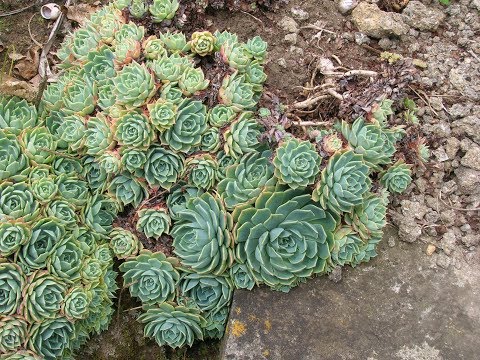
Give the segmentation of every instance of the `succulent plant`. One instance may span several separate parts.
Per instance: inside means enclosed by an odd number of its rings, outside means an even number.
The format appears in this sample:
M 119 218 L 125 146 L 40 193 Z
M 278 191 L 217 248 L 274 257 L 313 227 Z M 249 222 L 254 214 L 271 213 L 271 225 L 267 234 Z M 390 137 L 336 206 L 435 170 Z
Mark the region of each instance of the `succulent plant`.
M 8 98 L 1 95 L 0 100 L 0 129 L 6 130 L 15 135 L 18 135 L 22 130 L 34 127 L 37 123 L 37 111 L 35 107 L 28 104 L 26 100 L 21 99 L 17 97 L 12 97 Z
M 170 193 L 167 198 L 167 206 L 169 210 L 170 215 L 173 220 L 179 220 L 179 215 L 181 211 L 186 210 L 186 205 L 189 199 L 200 196 L 203 192 L 202 190 L 194 186 L 185 184 L 186 183 L 181 183 L 176 185 L 171 189 Z
M 27 322 L 21 316 L 15 315 L 13 316 L 8 316 L 0 317 L 0 352 L 4 354 L 18 350 L 26 341 L 28 336 L 27 329 Z
M 116 75 L 116 73 L 114 61 L 115 55 L 108 46 L 103 46 L 96 51 L 89 52 L 87 55 L 87 60 L 84 66 L 84 70 L 86 75 L 91 81 L 95 81 L 99 82 L 104 80 L 108 80 Z
M 72 282 L 80 279 L 80 272 L 82 265 L 83 252 L 80 244 L 76 241 L 72 239 L 72 235 L 71 235 L 61 240 L 56 246 L 51 256 L 47 261 L 47 267 L 50 273 L 63 280 L 66 282 Z
M 164 83 L 169 84 L 167 83 L 177 82 L 181 77 L 185 69 L 189 67 L 194 67 L 190 60 L 186 57 L 182 57 L 179 55 L 174 53 L 168 57 L 163 57 L 155 60 L 149 63 L 149 65 L 156 77 Z
M 189 299 L 192 303 L 192 304 L 207 314 L 214 314 L 218 312 L 224 307 L 229 305 L 233 291 L 233 286 L 231 281 L 228 277 L 222 276 L 206 275 L 202 275 L 194 273 L 190 274 L 187 273 L 181 277 L 180 284 L 180 291 L 182 296 Z
M 221 87 L 219 91 L 219 97 L 221 101 L 224 105 L 231 106 L 239 110 L 250 110 L 255 107 L 256 103 L 254 90 L 253 85 L 246 81 L 245 77 L 236 73 L 231 74 L 233 75 L 226 75 L 224 79 Z
M 142 244 L 135 235 L 131 232 L 122 228 L 117 227 L 112 230 L 110 234 L 110 246 L 112 249 L 115 256 L 119 259 L 125 259 L 132 256 L 136 256 L 142 248 Z
M 260 36 L 256 36 L 247 41 L 246 45 L 246 49 L 249 54 L 255 59 L 261 62 L 265 60 L 268 45 Z
M 139 218 L 136 226 L 137 230 L 143 232 L 147 237 L 154 238 L 158 240 L 162 234 L 169 234 L 170 230 L 171 222 L 170 216 L 168 214 L 168 210 L 163 208 L 153 209 L 142 209 L 138 211 Z
M 229 307 L 223 307 L 217 312 L 209 314 L 206 318 L 206 324 L 204 328 L 204 333 L 206 338 L 215 339 L 220 339 L 223 337 L 229 313 Z
M 257 61 L 253 61 L 247 66 L 245 76 L 247 81 L 252 84 L 255 92 L 261 92 L 263 89 L 263 83 L 267 80 L 267 76 L 264 71 L 264 67 Z
M 87 128 L 84 135 L 85 139 L 85 143 L 86 153 L 90 155 L 95 155 L 97 156 L 108 150 L 112 150 L 115 145 L 109 121 L 105 116 L 101 114 L 96 114 L 98 116 L 89 118 L 87 122 Z
M 395 152 L 395 148 L 389 137 L 385 134 L 380 126 L 375 124 L 366 124 L 364 118 L 358 117 L 351 127 L 348 123 L 342 121 L 342 133 L 343 135 L 352 147 L 354 152 L 363 156 L 365 162 L 376 169 L 378 165 L 387 164 L 391 162 L 391 158 Z
M 14 135 L 4 130 L 0 130 L 0 181 L 10 178 L 20 180 L 25 175 L 28 164 L 28 158 L 22 153 L 20 144 Z
M 226 169 L 225 177 L 218 185 L 217 189 L 219 194 L 224 202 L 227 209 L 232 210 L 240 204 L 253 202 L 264 188 L 275 186 L 277 180 L 274 176 L 274 168 L 270 162 L 271 151 L 268 150 L 263 152 L 252 152 L 245 155 L 240 159 L 238 163 L 231 166 Z
M 169 85 L 163 87 L 160 96 L 161 99 L 166 100 L 175 104 L 178 105 L 183 101 L 183 94 L 181 90 L 176 86 L 173 85 L 175 84 L 167 84 Z
M 321 157 L 317 152 L 314 146 L 308 141 L 301 141 L 295 138 L 289 138 L 279 145 L 276 151 L 273 161 L 275 168 L 275 175 L 281 184 L 286 184 L 292 188 L 305 187 L 315 182 L 315 179 L 318 174 L 321 161 Z
M 64 105 L 63 111 L 68 114 L 75 114 L 81 116 L 89 115 L 94 111 L 96 100 L 97 91 L 96 86 L 91 80 L 86 77 L 76 76 L 72 76 L 67 82 L 64 87 L 64 91 L 62 100 Z
M 208 193 L 204 193 L 198 197 L 193 198 L 187 202 L 186 209 L 179 212 L 177 220 L 171 232 L 173 239 L 174 253 L 180 258 L 182 265 L 190 268 L 199 274 L 210 274 L 221 275 L 233 262 L 233 244 L 231 232 L 233 225 L 232 218 L 226 211 L 221 201 L 214 196 Z
M 40 323 L 33 324 L 29 332 L 30 336 L 28 343 L 29 348 L 38 353 L 46 359 L 50 360 L 53 359 L 61 358 L 65 349 L 70 348 L 70 340 L 74 332 L 74 325 L 64 317 L 58 317 L 54 319 L 50 319 Z
M 164 303 L 156 307 L 150 308 L 137 319 L 145 325 L 144 332 L 145 336 L 154 338 L 159 346 L 167 345 L 173 348 L 181 347 L 187 345 L 192 347 L 194 340 L 203 340 L 203 333 L 202 329 L 206 323 L 205 319 L 201 316 L 199 310 L 182 306 L 173 306 L 168 303 Z
M 95 28 L 99 35 L 100 41 L 106 44 L 110 44 L 114 41 L 115 33 L 119 30 L 121 26 L 125 21 L 123 17 L 121 16 L 121 12 L 113 7 L 109 6 L 103 8 L 96 13 L 92 14 L 89 20 L 89 24 L 94 28 Z M 131 1 L 129 0 L 123 0 L 126 1 Z
M 247 49 L 247 47 L 245 44 L 237 43 L 232 43 L 234 44 L 223 45 L 221 50 L 223 57 L 224 61 L 233 69 L 237 70 L 241 72 L 244 72 L 252 60 L 252 56 Z
M 364 243 L 360 237 L 351 227 L 347 226 L 342 226 L 337 229 L 334 234 L 334 239 L 333 246 L 331 251 L 332 261 L 335 266 L 342 266 L 351 264 L 355 264 L 355 256 L 359 254 L 362 247 L 363 249 Z
M 328 133 L 323 136 L 322 141 L 322 149 L 328 154 L 332 155 L 336 152 L 341 150 L 343 147 L 343 143 L 337 132 L 330 132 L 332 133 Z
M 390 191 L 396 193 L 401 193 L 405 191 L 412 181 L 411 172 L 410 166 L 406 164 L 400 160 L 390 167 L 385 171 L 380 174 L 380 183 L 384 186 Z
M 220 128 L 232 122 L 235 118 L 237 114 L 235 108 L 231 106 L 228 106 L 219 104 L 210 109 L 208 113 L 208 121 L 211 126 Z
M 115 34 L 114 44 L 115 46 L 123 42 L 127 39 L 132 39 L 140 42 L 143 38 L 145 33 L 145 28 L 142 26 L 138 26 L 133 22 L 129 22 L 122 25 Z
M 55 156 L 56 142 L 46 127 L 37 127 L 24 130 L 20 136 L 20 143 L 25 155 L 36 164 L 46 164 L 51 163 Z
M 154 80 L 152 75 L 145 66 L 134 61 L 130 64 L 126 65 L 118 72 L 116 77 L 113 80 L 115 87 L 115 92 L 118 104 L 122 105 L 129 109 L 135 108 L 145 104 L 154 94 L 156 90 Z
M 204 74 L 201 68 L 197 68 L 187 67 L 182 74 L 178 82 L 178 86 L 182 92 L 185 96 L 189 96 L 193 95 L 197 92 L 203 90 L 207 88 L 209 84 L 209 80 L 205 80 Z
M 200 56 L 205 56 L 210 54 L 214 51 L 216 39 L 209 31 L 204 31 L 200 32 L 193 32 L 190 43 L 192 52 L 197 54 Z
M 230 276 L 233 282 L 235 288 L 239 289 L 243 289 L 252 290 L 255 285 L 255 281 L 251 272 L 246 264 L 236 263 L 230 268 Z
M 60 311 L 62 302 L 63 302 L 66 291 L 65 284 L 45 271 L 39 270 L 31 274 L 28 279 L 27 286 L 23 289 L 22 294 L 23 299 L 19 311 L 28 322 L 41 322 L 47 319 L 51 319 L 56 318 Z
M 79 319 L 83 319 L 87 317 L 89 312 L 89 306 L 92 299 L 92 293 L 88 291 L 84 288 L 80 286 L 78 286 L 71 289 L 66 293 L 64 301 L 62 305 L 62 312 L 66 317 L 67 319 L 75 321 Z
M 29 186 L 25 182 L 15 183 L 5 181 L 0 184 L 0 218 L 20 219 L 26 222 L 33 221 L 39 214 L 39 207 Z
M 177 54 L 184 53 L 189 50 L 190 46 L 187 42 L 186 38 L 184 34 L 179 32 L 175 33 L 172 33 L 168 31 L 160 34 L 160 38 L 164 43 L 166 47 L 171 54 Z
M 366 242 L 362 248 L 361 248 L 359 253 L 355 255 L 354 262 L 351 263 L 351 266 L 354 267 L 359 264 L 363 262 L 367 262 L 371 260 L 373 258 L 377 256 L 376 247 L 381 240 L 383 238 L 375 236 L 368 239 L 367 244 Z
M 162 132 L 169 129 L 174 125 L 176 118 L 177 107 L 174 103 L 160 99 L 155 102 L 147 105 L 150 115 L 150 120 L 157 131 Z
M 7 221 L 3 220 L 0 224 L 0 256 L 6 257 L 16 252 L 21 246 L 26 244 L 30 240 L 31 232 L 29 227 L 26 223 L 13 221 Z
M 103 171 L 107 174 L 114 174 L 118 173 L 121 169 L 121 160 L 119 152 L 115 150 L 111 151 L 106 151 L 97 158 L 98 162 L 98 164 Z
M 109 191 L 113 194 L 115 194 L 116 199 L 123 205 L 131 204 L 136 207 L 140 205 L 148 196 L 148 191 L 145 183 L 128 173 L 124 172 L 115 177 L 111 182 Z
M 71 53 L 76 59 L 80 60 L 84 60 L 90 52 L 98 46 L 99 42 L 99 34 L 92 28 L 87 26 L 86 28 L 81 28 L 77 30 L 73 33 L 72 41 L 70 49 Z
M 225 131 L 224 135 L 225 143 L 224 147 L 225 153 L 234 158 L 238 158 L 245 154 L 259 149 L 260 143 L 259 138 L 264 128 L 253 118 L 253 114 L 249 112 L 244 112 L 239 118 L 232 122 L 229 128 Z
M 354 207 L 352 212 L 345 214 L 345 222 L 349 225 L 360 235 L 362 239 L 367 240 L 373 237 L 381 237 L 383 233 L 382 230 L 386 223 L 386 207 L 388 203 L 388 193 L 385 192 L 379 196 L 374 194 L 370 194 L 366 196 L 363 203 Z
M 85 119 L 80 116 L 76 115 L 71 115 L 63 117 L 62 122 L 58 128 L 56 132 L 60 135 L 57 141 L 61 142 L 66 145 L 71 152 L 79 151 L 83 146 L 85 140 L 85 136 L 86 128 Z
M 254 204 L 236 208 L 233 215 L 237 223 L 234 230 L 236 246 L 236 257 L 242 263 L 246 263 L 256 281 L 260 283 L 264 283 L 276 290 L 287 291 L 308 277 L 324 272 L 330 257 L 329 247 L 333 240 L 333 232 L 336 226 L 337 219 L 314 203 L 309 195 L 300 190 L 286 189 L 278 189 L 273 191 L 265 191 L 260 194 Z
M 141 54 L 141 42 L 133 38 L 125 38 L 122 42 L 117 44 L 115 48 L 115 62 L 119 67 L 126 64 L 130 64 L 131 62 L 140 58 Z
M 31 182 L 31 190 L 35 198 L 39 203 L 44 204 L 50 202 L 57 195 L 58 191 L 58 186 L 54 178 L 49 176 L 49 177 L 42 178 L 35 180 Z
M 112 79 L 107 79 L 109 80 L 104 80 L 99 82 L 97 87 L 98 91 L 98 95 L 97 104 L 101 109 L 105 111 L 106 114 L 110 114 L 113 110 L 119 108 L 114 106 L 116 103 L 116 95 L 114 91 L 115 86 Z M 101 114 L 97 113 L 97 117 Z M 88 128 L 88 122 L 87 125 Z
M 0 302 L 0 314 L 3 316 L 15 314 L 22 300 L 22 291 L 25 286 L 26 281 L 22 270 L 19 265 L 9 262 L 4 258 L 0 258 L 0 294 L 2 294 Z
M 388 116 L 393 114 L 392 105 L 393 105 L 393 101 L 389 99 L 384 99 L 379 103 L 375 103 L 372 107 L 371 112 L 371 116 L 375 121 L 378 124 L 384 128 L 387 124 Z
M 314 201 L 319 201 L 322 207 L 330 210 L 338 214 L 342 212 L 351 212 L 354 206 L 359 205 L 363 202 L 364 195 L 370 189 L 371 181 L 368 175 L 370 170 L 363 160 L 362 155 L 356 154 L 352 151 L 345 151 L 343 152 L 338 152 L 331 157 L 326 167 L 321 171 L 321 179 L 312 193 L 312 197 Z
M 133 17 L 138 19 L 143 17 L 147 12 L 148 11 L 148 7 L 145 1 L 143 0 L 132 0 L 132 1 L 129 7 L 129 11 L 132 16 Z
M 100 282 L 103 272 L 102 265 L 100 261 L 93 257 L 84 257 L 82 264 L 82 268 L 80 273 L 82 282 L 85 286 L 92 286 L 97 284 Z
M 90 188 L 93 190 L 102 190 L 107 185 L 106 181 L 108 176 L 107 172 L 104 169 L 96 160 L 93 156 L 87 156 L 83 158 L 83 168 L 80 172 L 84 176 L 88 183 Z
M 223 32 L 219 32 L 217 29 L 214 34 L 216 41 L 215 51 L 219 51 L 223 45 L 231 46 L 232 45 L 238 42 L 238 36 L 225 30 Z
M 153 252 L 143 249 L 137 257 L 129 259 L 120 265 L 120 269 L 123 273 L 124 282 L 124 286 L 128 286 L 132 296 L 137 297 L 145 304 L 153 305 L 163 303 L 167 301 L 173 301 L 180 276 L 175 266 L 178 261 L 174 258 L 166 257 L 162 252 Z
M 187 159 L 185 163 L 185 174 L 188 175 L 188 182 L 193 185 L 201 189 L 207 190 L 214 186 L 216 180 L 217 162 L 211 155 L 207 154 L 199 154 L 201 155 L 196 155 Z
M 217 178 L 219 181 L 223 180 L 226 176 L 226 172 L 229 166 L 233 165 L 238 162 L 239 158 L 235 158 L 227 154 L 226 154 L 224 150 L 220 150 L 217 154 L 218 169 L 217 170 Z
M 112 226 L 114 219 L 116 219 L 119 208 L 112 198 L 107 197 L 103 195 L 98 194 L 89 199 L 84 210 L 83 218 L 87 226 L 96 233 L 104 235 L 108 233 L 112 230 Z
M 54 200 L 47 205 L 46 210 L 46 215 L 57 219 L 61 224 L 66 225 L 72 225 L 77 222 L 77 217 L 75 212 L 75 208 L 69 202 L 61 200 Z
M 121 164 L 122 168 L 139 177 L 144 177 L 144 171 L 143 169 L 146 162 L 147 161 L 146 152 L 142 150 L 131 149 L 127 148 L 122 148 L 120 154 L 121 152 Z
M 144 115 L 136 112 L 129 112 L 116 121 L 114 125 L 115 130 L 114 133 L 114 138 L 118 144 L 126 147 L 130 147 L 138 149 L 147 149 L 152 141 L 154 140 L 155 134 L 149 121 Z
M 220 137 L 220 133 L 218 129 L 213 127 L 211 127 L 206 130 L 202 136 L 200 150 L 208 152 L 215 153 L 219 150 L 221 146 Z
M 184 166 L 182 157 L 171 151 L 165 149 L 159 146 L 152 146 L 147 154 L 147 161 L 145 165 L 145 177 L 150 186 L 159 186 L 166 189 L 170 189 L 173 184 L 176 183 L 179 176 L 183 171 Z
M 153 2 L 150 6 L 149 9 L 152 19 L 153 23 L 158 23 L 167 20 L 171 20 L 174 16 L 179 7 L 179 3 L 178 0 L 153 0 Z
M 53 160 L 52 167 L 53 173 L 58 176 L 64 174 L 70 176 L 75 176 L 83 171 L 82 165 L 79 159 L 67 154 L 65 156 L 59 155 L 55 156 Z
M 183 152 L 187 152 L 201 143 L 201 136 L 205 131 L 207 127 L 206 120 L 206 111 L 205 106 L 199 101 L 195 101 L 186 99 L 179 104 L 175 123 L 173 126 L 161 134 L 162 143 L 169 146 L 172 150 Z
M 427 163 L 430 157 L 430 150 L 424 138 L 421 138 L 416 142 L 415 147 L 415 151 L 417 155 L 417 158 L 423 163 Z
M 150 60 L 154 60 L 162 58 L 167 55 L 167 52 L 163 45 L 163 42 L 155 36 L 150 36 L 144 40 L 142 44 L 143 52 L 145 56 L 146 59 Z

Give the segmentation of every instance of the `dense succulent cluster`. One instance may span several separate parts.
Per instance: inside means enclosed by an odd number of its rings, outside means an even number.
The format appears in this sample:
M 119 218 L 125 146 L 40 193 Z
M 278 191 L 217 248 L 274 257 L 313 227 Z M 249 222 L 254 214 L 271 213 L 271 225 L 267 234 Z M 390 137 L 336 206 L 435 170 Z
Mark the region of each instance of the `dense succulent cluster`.
M 85 25 L 69 36 L 57 54 L 61 60 L 59 80 L 47 86 L 38 109 L 19 98 L 0 98 L 0 351 L 50 359 L 70 356 L 91 335 L 107 328 L 117 285 L 112 267 L 115 257 L 120 263 L 124 286 L 142 303 L 144 311 L 138 320 L 145 324 L 145 335 L 171 347 L 190 346 L 196 339 L 222 338 L 234 288 L 250 289 L 262 283 L 276 290 L 286 291 L 313 276 L 327 273 L 337 266 L 355 266 L 372 258 L 386 222 L 387 191 L 403 192 L 411 181 L 411 168 L 400 160 L 391 166 L 396 143 L 404 133 L 401 127 L 388 128 L 392 104 L 385 101 L 367 117 L 321 132 L 314 141 L 288 135 L 278 144 L 263 139 L 264 128 L 257 112 L 266 76 L 264 72 L 267 44 L 258 36 L 243 44 L 231 32 L 195 32 L 188 38 L 182 33 L 168 31 L 155 35 L 132 20 L 141 19 L 168 26 L 179 6 L 178 0 L 117 0 L 91 16 Z M 125 225 L 114 221 L 123 210 L 133 208 Z M 172 245 L 172 253 L 157 252 L 151 243 Z M 220 68 L 220 78 L 205 71 Z M 386 188 L 373 191 L 372 183 Z

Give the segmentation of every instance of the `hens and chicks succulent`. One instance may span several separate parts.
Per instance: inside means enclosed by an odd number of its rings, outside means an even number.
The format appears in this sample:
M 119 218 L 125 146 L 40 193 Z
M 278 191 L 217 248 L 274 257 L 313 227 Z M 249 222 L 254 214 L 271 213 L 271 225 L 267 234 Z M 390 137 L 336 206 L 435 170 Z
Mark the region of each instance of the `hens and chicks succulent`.
M 75 31 L 58 51 L 62 70 L 58 81 L 47 86 L 38 109 L 19 98 L 0 98 L 0 351 L 8 358 L 68 358 L 93 334 L 108 328 L 116 288 L 114 257 L 122 261 L 123 283 L 145 308 L 138 320 L 145 324 L 145 335 L 154 338 L 158 344 L 179 347 L 207 337 L 222 338 L 234 288 L 251 289 L 260 283 L 285 292 L 314 275 L 328 273 L 334 266 L 355 265 L 373 258 L 386 221 L 387 191 L 401 193 L 411 182 L 411 168 L 401 161 L 391 165 L 396 143 L 403 135 L 402 129 L 386 126 L 391 104 L 385 102 L 374 112 L 372 121 L 359 118 L 351 125 L 345 122 L 319 136 L 315 142 L 288 136 L 277 146 L 259 139 L 264 130 L 255 113 L 266 76 L 263 69 L 268 45 L 258 36 L 243 44 L 230 32 L 194 32 L 188 42 L 185 34 L 167 31 L 156 36 L 147 34 L 145 28 L 127 20 L 122 10 L 129 9 L 131 18 L 149 17 L 154 24 L 172 19 L 179 5 L 177 0 L 117 0 L 95 13 L 82 29 Z M 173 238 L 173 255 L 145 250 L 133 230 L 115 226 L 114 221 L 127 205 L 136 208 L 136 230 L 157 241 Z M 218 95 L 210 108 L 203 102 L 213 79 L 200 65 L 206 58 L 224 64 L 229 70 L 218 85 Z M 372 182 L 376 178 L 384 190 L 372 191 Z

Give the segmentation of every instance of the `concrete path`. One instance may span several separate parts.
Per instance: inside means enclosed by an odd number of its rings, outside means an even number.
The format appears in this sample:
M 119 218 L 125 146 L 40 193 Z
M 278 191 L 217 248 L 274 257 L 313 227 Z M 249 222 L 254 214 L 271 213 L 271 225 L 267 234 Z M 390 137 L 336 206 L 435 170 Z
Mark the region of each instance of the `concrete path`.
M 430 259 L 425 253 L 425 244 L 406 244 L 394 238 L 396 245 L 390 248 L 384 240 L 379 256 L 370 263 L 344 271 L 342 281 L 336 284 L 324 277 L 311 280 L 287 294 L 278 293 L 265 288 L 260 288 L 253 291 L 236 291 L 227 332 L 223 344 L 222 359 L 231 360 L 268 359 L 291 360 L 341 360 L 345 359 L 364 360 L 476 360 L 480 358 L 480 255 L 471 266 L 463 262 L 459 269 L 451 266 L 447 269 L 432 268 Z M 386 238 L 397 237 L 391 231 Z

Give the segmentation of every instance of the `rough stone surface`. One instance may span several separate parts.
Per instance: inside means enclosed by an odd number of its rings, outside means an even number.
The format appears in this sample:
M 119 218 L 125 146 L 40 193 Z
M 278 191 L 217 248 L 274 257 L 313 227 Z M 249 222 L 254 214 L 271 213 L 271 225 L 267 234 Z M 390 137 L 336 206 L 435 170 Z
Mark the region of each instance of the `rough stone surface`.
M 253 291 L 236 291 L 226 336 L 223 345 L 222 358 L 226 360 L 274 359 L 291 360 L 338 360 L 342 359 L 397 360 L 468 360 L 478 358 L 478 340 L 480 336 L 480 310 L 478 303 L 480 292 L 480 270 L 479 253 L 469 264 L 463 263 L 460 271 L 449 257 L 426 256 L 424 244 L 408 244 L 397 241 L 397 246 L 389 248 L 385 240 L 379 256 L 371 262 L 343 272 L 343 280 L 336 284 L 324 277 L 311 280 L 286 294 L 260 288 Z
M 476 145 L 472 145 L 467 151 L 465 155 L 461 160 L 461 164 L 472 169 L 480 171 L 480 147 Z
M 298 33 L 298 31 L 299 31 L 297 22 L 296 22 L 293 18 L 286 16 L 282 18 L 278 25 L 285 31 L 286 31 L 290 33 Z
M 310 16 L 308 12 L 303 9 L 299 7 L 293 7 L 291 10 L 292 15 L 294 18 L 295 19 L 299 21 L 303 21 L 307 20 Z
M 443 22 L 445 17 L 445 13 L 430 6 L 428 7 L 419 1 L 415 0 L 409 2 L 407 6 L 402 13 L 404 16 L 405 23 L 419 30 L 424 31 L 432 31 L 437 29 L 439 25 Z
M 460 167 L 454 171 L 457 177 L 457 181 L 458 187 L 461 192 L 465 194 L 473 194 L 480 193 L 480 171 L 476 171 L 476 170 L 465 167 Z
M 359 29 L 362 32 L 371 37 L 379 39 L 390 36 L 399 36 L 407 34 L 409 30 L 408 26 L 404 23 L 401 15 L 396 13 L 383 11 L 379 9 L 377 5 L 362 2 L 352 11 L 352 20 Z

